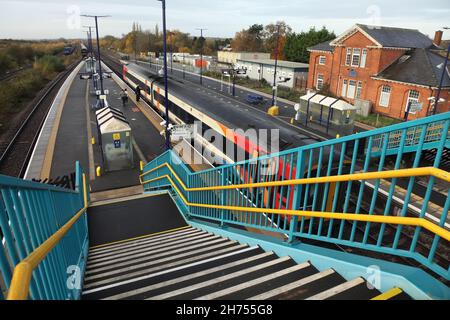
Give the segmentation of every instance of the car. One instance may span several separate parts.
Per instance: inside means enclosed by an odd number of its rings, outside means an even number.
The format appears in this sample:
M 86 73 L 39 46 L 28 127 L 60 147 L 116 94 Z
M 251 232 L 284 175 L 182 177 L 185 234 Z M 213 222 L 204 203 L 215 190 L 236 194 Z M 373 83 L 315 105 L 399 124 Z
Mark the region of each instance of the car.
M 264 103 L 264 98 L 262 96 L 255 94 L 248 94 L 246 98 L 246 101 L 251 104 L 259 104 Z

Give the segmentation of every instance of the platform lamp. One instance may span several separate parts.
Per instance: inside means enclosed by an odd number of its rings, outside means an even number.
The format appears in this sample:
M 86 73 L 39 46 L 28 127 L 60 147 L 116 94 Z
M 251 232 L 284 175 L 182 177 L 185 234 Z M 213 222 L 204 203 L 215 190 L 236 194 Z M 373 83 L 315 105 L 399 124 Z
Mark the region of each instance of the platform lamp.
M 91 75 L 93 83 L 93 86 L 94 90 L 97 90 L 97 80 L 95 79 L 94 70 L 94 55 L 93 51 L 92 34 L 92 29 L 96 27 L 90 26 L 82 26 L 90 31 L 87 31 L 88 39 L 88 48 L 91 60 Z
M 101 61 L 100 43 L 99 40 L 98 22 L 98 18 L 101 18 L 112 17 L 108 15 L 101 15 L 103 16 L 97 15 L 82 15 L 80 16 L 85 17 L 94 18 L 95 20 L 96 37 L 97 41 L 98 60 L 99 64 L 99 72 L 101 91 L 101 95 L 104 95 L 103 76 Z
M 438 68 L 442 68 L 442 72 L 438 89 L 435 100 L 433 101 L 435 102 L 433 110 L 433 115 L 436 114 L 438 108 L 438 104 L 442 101 L 440 98 L 441 93 L 445 75 L 447 72 L 447 68 L 450 52 L 450 43 L 448 44 L 446 58 L 444 63 L 439 65 Z M 446 30 L 450 30 L 450 27 L 445 27 L 442 29 Z
M 203 82 L 203 45 L 204 43 L 202 42 L 200 50 L 200 83 L 202 86 Z M 207 30 L 209 29 L 201 28 L 196 28 L 196 30 L 200 30 L 200 39 L 203 39 L 203 31 Z
M 281 26 L 279 23 L 277 26 L 277 37 L 275 51 L 275 59 L 274 74 L 272 92 L 272 106 L 274 106 L 276 102 L 276 100 L 275 96 L 277 92 L 277 83 L 276 78 L 277 74 L 278 58 L 279 45 L 280 35 L 280 30 Z
M 88 46 L 91 57 L 93 57 L 93 51 L 92 34 L 92 29 L 96 27 L 93 26 L 83 26 L 83 28 L 87 28 L 89 30 L 88 33 Z
M 164 77 L 165 97 L 165 101 L 164 103 L 166 112 L 165 113 L 166 122 L 165 131 L 165 147 L 168 151 L 171 147 L 170 143 L 169 116 L 169 107 L 168 90 L 167 59 L 167 43 L 166 20 L 166 4 L 165 0 L 156 0 L 162 2 L 162 9 L 163 31 L 163 37 L 164 71 Z

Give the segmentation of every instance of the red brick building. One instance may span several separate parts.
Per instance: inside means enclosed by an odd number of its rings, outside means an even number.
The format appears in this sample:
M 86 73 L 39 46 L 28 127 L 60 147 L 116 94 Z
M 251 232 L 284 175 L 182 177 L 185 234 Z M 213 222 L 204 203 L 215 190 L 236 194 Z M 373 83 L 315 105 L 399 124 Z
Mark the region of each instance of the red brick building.
M 332 41 L 320 44 L 309 48 L 310 54 L 308 85 L 308 89 L 319 90 L 327 84 L 330 93 L 351 103 L 357 105 L 370 103 L 373 112 L 396 118 L 403 119 L 408 106 L 414 106 L 407 118 L 412 119 L 426 116 L 432 112 L 435 104 L 433 99 L 436 95 L 443 69 L 445 58 L 437 53 L 441 42 L 442 31 L 436 32 L 434 42 L 423 34 L 416 30 L 386 27 L 370 26 L 357 24 Z M 447 67 L 440 97 L 445 100 L 438 104 L 437 112 L 443 112 L 450 111 L 450 73 Z

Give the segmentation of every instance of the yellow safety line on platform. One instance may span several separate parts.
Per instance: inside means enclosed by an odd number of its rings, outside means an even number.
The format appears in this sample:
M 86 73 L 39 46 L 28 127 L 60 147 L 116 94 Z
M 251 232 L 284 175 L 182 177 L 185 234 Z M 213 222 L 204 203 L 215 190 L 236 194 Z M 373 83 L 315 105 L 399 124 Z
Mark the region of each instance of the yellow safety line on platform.
M 89 249 L 91 250 L 100 248 L 105 247 L 111 245 L 118 244 L 131 241 L 138 240 L 154 236 L 160 235 L 177 231 L 189 228 L 192 226 L 183 226 L 185 227 L 181 227 L 163 231 L 145 235 L 137 237 L 121 240 L 103 244 L 95 246 L 90 247 Z
M 372 300 L 388 300 L 402 293 L 403 291 L 399 288 L 392 288 L 386 292 L 379 295 L 371 299 Z
M 31 253 L 23 260 L 15 266 L 7 298 L 9 300 L 23 300 L 27 299 L 33 271 L 39 264 L 50 252 L 54 248 L 88 208 L 87 191 L 86 177 L 84 173 L 82 177 L 84 189 L 83 189 L 84 207 L 81 209 L 63 226 Z
M 401 225 L 405 225 L 422 227 L 445 239 L 450 242 L 450 232 L 439 226 L 423 218 L 401 217 L 395 216 L 373 215 L 365 214 L 343 213 L 325 212 L 281 209 L 246 207 L 230 206 L 214 205 L 188 202 L 177 186 L 169 175 L 164 175 L 141 183 L 144 184 L 163 179 L 168 179 L 171 184 L 180 196 L 184 203 L 188 206 L 242 212 L 248 212 L 272 214 L 292 216 L 321 218 L 330 219 L 355 221 L 392 224 Z M 186 188 L 179 177 L 173 170 L 170 165 L 166 163 L 168 167 L 182 186 L 185 191 L 189 192 L 193 190 Z M 245 186 L 252 187 L 256 185 L 265 186 L 274 184 L 272 183 L 259 183 L 255 184 L 245 184 Z M 292 186 L 294 181 L 298 182 L 304 180 L 312 180 L 310 179 L 291 180 L 287 184 Z M 351 180 L 341 180 L 341 176 L 337 176 L 338 180 L 330 180 L 333 181 L 349 181 Z M 234 185 L 232 189 L 240 188 L 242 185 Z M 229 186 L 222 186 L 223 189 L 230 189 Z M 365 175 L 373 173 L 354 174 L 357 175 Z M 346 175 L 347 179 L 351 178 L 352 175 Z M 336 177 L 325 177 L 329 179 L 337 178 Z M 205 190 L 211 190 L 208 186 Z M 378 173 L 380 174 L 388 172 L 388 171 Z M 417 170 L 415 169 L 404 169 L 407 170 Z M 428 168 L 419 168 L 423 170 Z M 283 180 L 281 183 L 287 182 Z

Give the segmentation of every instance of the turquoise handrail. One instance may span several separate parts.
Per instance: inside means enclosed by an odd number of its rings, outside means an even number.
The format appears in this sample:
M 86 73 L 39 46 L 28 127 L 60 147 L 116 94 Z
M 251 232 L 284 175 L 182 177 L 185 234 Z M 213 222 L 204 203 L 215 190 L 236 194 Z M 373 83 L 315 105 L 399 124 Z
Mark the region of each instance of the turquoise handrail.
M 4 299 L 11 283 L 12 275 L 15 266 L 29 255 L 46 240 L 64 225 L 77 212 L 84 207 L 82 176 L 83 172 L 80 163 L 76 162 L 76 187 L 74 191 L 50 185 L 0 175 L 0 226 L 1 234 L 4 245 L 0 247 L 0 276 L 5 287 L 0 290 L 0 298 Z M 30 298 L 38 300 L 54 300 L 79 299 L 84 271 L 87 257 L 88 241 L 87 218 L 85 213 L 82 218 L 77 221 L 71 229 L 44 259 L 34 271 L 30 286 Z M 89 190 L 86 191 L 89 200 Z
M 410 146 L 415 149 L 412 168 L 420 168 L 423 152 L 426 148 L 428 128 L 439 128 L 440 132 L 432 131 L 435 138 L 436 157 L 431 166 L 440 168 L 443 153 L 448 144 L 450 120 L 450 112 L 433 116 L 301 147 L 197 172 L 192 172 L 173 151 L 167 151 L 146 165 L 143 170 L 145 181 L 153 181 L 144 184 L 144 190 L 149 191 L 172 186 L 167 179 L 152 180 L 165 175 L 173 178 L 172 172 L 166 167 L 151 171 L 167 162 L 188 188 L 200 188 L 209 186 L 228 185 L 286 180 L 361 172 L 383 171 L 388 161 L 392 161 L 391 168 L 400 169 Z M 432 192 L 437 179 L 433 176 L 421 181 L 426 184 L 426 192 L 421 197 L 421 203 L 414 208 L 410 206 L 411 199 L 418 196 L 412 193 L 417 177 L 395 178 L 388 180 L 354 181 L 293 186 L 275 186 L 267 188 L 248 188 L 216 191 L 186 192 L 176 179 L 172 179 L 181 195 L 190 202 L 238 207 L 247 206 L 258 208 L 300 210 L 339 213 L 363 214 L 405 217 L 416 210 L 420 218 L 428 219 L 442 228 L 447 228 L 448 212 L 450 208 L 450 190 L 447 190 L 447 198 L 436 213 L 430 214 Z M 450 279 L 448 263 L 435 253 L 440 246 L 448 246 L 448 242 L 420 227 L 396 225 L 388 225 L 384 223 L 336 221 L 319 218 L 296 217 L 292 219 L 278 214 L 262 214 L 201 207 L 185 206 L 188 216 L 210 220 L 222 224 L 237 225 L 287 235 L 289 241 L 304 238 L 414 259 L 446 279 Z M 380 154 L 375 159 L 372 153 L 376 140 L 381 138 Z M 395 146 L 390 145 L 388 137 L 394 133 L 401 138 Z M 388 158 L 391 147 L 396 149 L 395 157 Z M 413 140 L 407 138 L 412 131 L 419 133 Z M 431 249 L 419 244 L 431 240 Z M 396 190 L 400 187 L 404 190 L 400 197 Z

